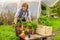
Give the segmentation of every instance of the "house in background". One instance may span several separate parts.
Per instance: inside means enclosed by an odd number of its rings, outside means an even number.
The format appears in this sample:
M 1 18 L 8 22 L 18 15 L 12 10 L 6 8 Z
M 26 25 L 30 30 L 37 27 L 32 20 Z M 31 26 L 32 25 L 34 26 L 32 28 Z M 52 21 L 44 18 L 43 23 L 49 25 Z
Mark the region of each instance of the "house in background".
M 36 20 L 38 18 L 40 14 L 42 9 L 41 8 L 41 4 L 47 7 L 51 7 L 57 3 L 59 1 L 57 0 L 1 0 L 0 3 L 1 8 L 4 8 L 3 9 L 3 10 L 1 9 L 0 10 L 2 10 L 2 11 L 5 9 L 6 9 L 5 12 L 8 8 L 8 10 L 16 11 L 16 9 L 21 8 L 21 4 L 27 2 L 29 5 L 29 9 L 32 17 L 33 16 Z M 15 4 L 14 5 L 14 3 L 15 3 Z M 1 5 L 2 5 L 2 6 L 1 7 Z

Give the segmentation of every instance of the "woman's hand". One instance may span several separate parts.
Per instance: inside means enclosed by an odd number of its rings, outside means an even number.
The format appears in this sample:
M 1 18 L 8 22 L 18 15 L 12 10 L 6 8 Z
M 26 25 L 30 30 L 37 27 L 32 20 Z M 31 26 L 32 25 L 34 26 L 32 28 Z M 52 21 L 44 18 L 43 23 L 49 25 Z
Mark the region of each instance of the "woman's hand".
M 13 23 L 16 24 L 17 22 L 17 18 L 15 18 Z

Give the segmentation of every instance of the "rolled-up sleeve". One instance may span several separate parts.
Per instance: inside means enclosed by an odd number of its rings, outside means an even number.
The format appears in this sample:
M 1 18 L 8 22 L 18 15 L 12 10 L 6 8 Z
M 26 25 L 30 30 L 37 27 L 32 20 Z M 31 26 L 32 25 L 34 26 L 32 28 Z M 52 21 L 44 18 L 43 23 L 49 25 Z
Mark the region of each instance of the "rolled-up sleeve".
M 14 17 L 17 18 L 19 16 L 20 10 L 21 9 L 18 9 Z

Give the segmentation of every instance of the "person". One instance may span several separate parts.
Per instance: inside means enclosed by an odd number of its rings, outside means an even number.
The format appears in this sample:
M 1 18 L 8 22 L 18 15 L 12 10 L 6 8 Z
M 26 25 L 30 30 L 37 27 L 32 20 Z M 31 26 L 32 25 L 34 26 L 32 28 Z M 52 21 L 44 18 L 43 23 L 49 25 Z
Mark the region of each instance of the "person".
M 18 18 L 18 17 L 24 21 L 28 21 L 26 20 L 31 21 L 31 15 L 29 10 L 27 9 L 29 8 L 27 3 L 23 3 L 22 6 L 22 8 L 17 10 L 17 11 L 15 15 L 14 22 L 16 25 Z
M 14 24 L 17 24 L 18 20 L 18 18 L 22 20 L 24 22 L 29 21 L 30 23 L 31 19 L 31 15 L 29 10 L 28 9 L 29 7 L 27 3 L 23 3 L 21 9 L 18 9 L 15 15 L 14 20 Z M 20 40 L 24 40 L 24 39 L 20 37 Z M 17 32 L 17 31 L 16 30 L 16 32 Z

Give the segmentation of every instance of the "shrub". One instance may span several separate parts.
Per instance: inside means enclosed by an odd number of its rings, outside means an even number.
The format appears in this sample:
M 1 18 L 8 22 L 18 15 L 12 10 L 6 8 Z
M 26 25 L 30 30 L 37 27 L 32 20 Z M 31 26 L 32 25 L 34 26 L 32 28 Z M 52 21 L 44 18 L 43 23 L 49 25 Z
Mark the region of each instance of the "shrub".
M 0 15 L 0 24 L 10 24 L 8 25 L 12 24 L 12 23 L 14 19 L 14 13 L 11 11 L 7 12 L 9 13 L 3 13 L 3 11 Z
M 40 24 L 46 25 L 47 26 L 51 26 L 51 22 L 50 21 L 51 17 L 49 17 L 42 15 L 44 16 L 39 17 L 38 22 Z

